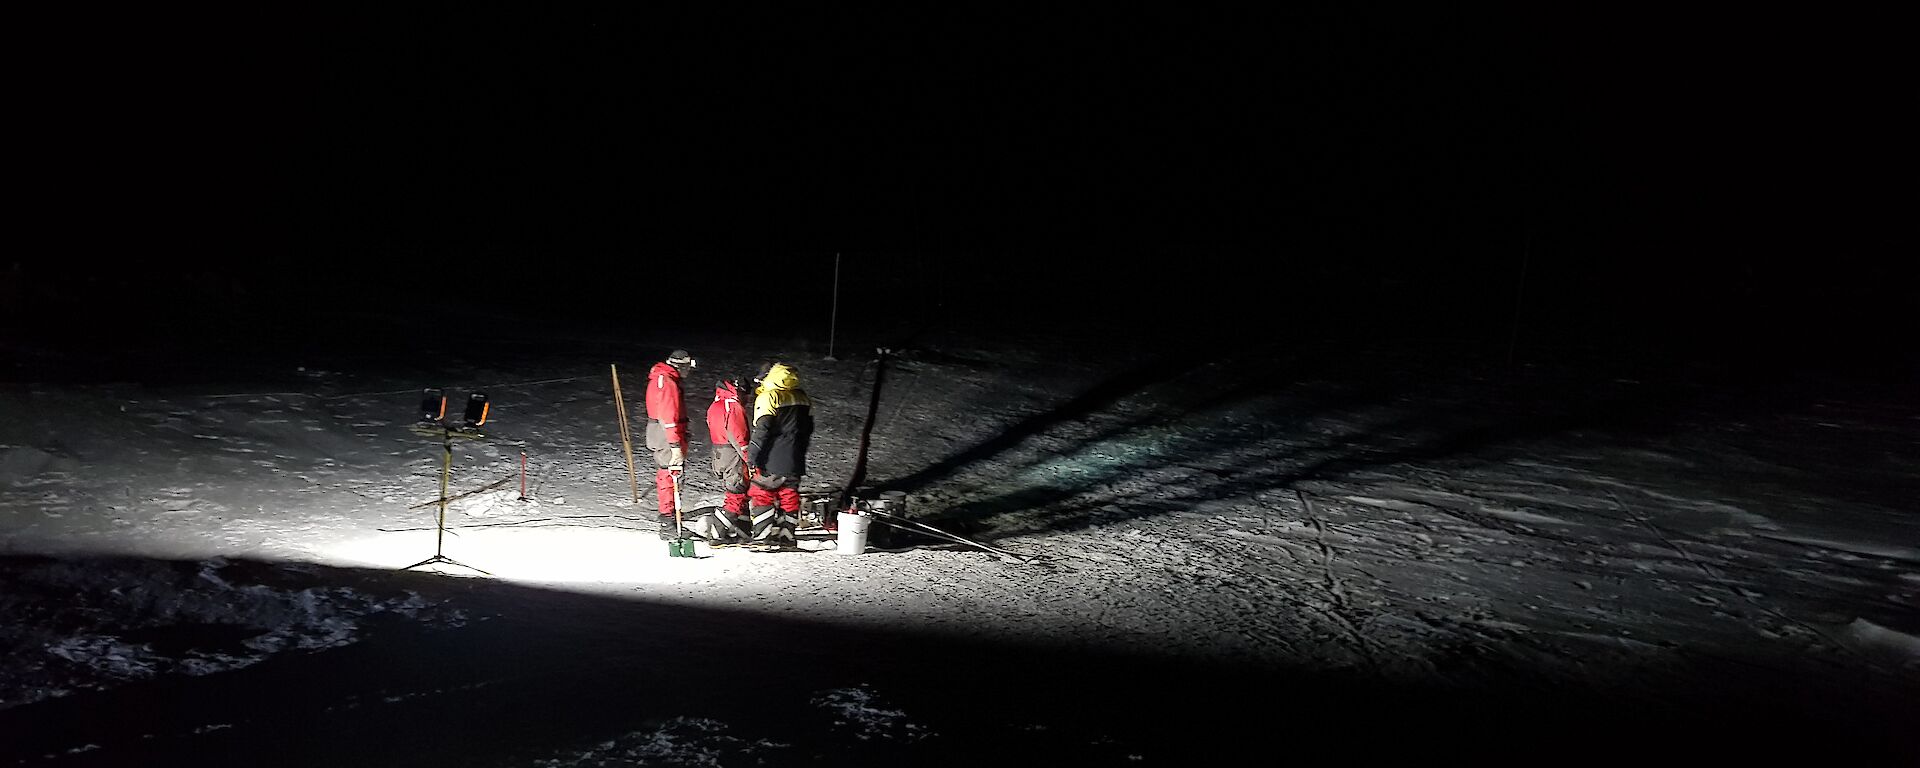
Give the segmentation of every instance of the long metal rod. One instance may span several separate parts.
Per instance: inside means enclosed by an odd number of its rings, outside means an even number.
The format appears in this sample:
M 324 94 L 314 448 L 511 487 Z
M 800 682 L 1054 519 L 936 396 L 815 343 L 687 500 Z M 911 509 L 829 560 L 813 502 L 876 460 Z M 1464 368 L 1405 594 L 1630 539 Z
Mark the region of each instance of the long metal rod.
M 458 500 L 497 489 L 508 484 L 513 480 L 513 476 L 510 475 L 501 479 L 482 487 L 450 496 L 444 499 L 449 502 Z M 408 509 L 417 509 L 434 506 L 442 502 L 437 499 L 410 506 Z
M 443 470 L 441 482 L 436 543 L 436 557 L 441 556 L 445 527 L 445 520 L 448 501 L 448 489 L 450 477 L 450 469 L 452 453 L 452 440 L 450 430 L 446 430 L 443 440 Z
M 1023 563 L 1033 562 L 1037 557 L 1025 556 L 975 541 L 920 522 L 909 520 L 878 510 L 868 510 L 866 514 L 871 514 L 896 527 L 930 534 L 968 545 L 993 553 L 1013 558 Z
M 838 292 L 841 254 L 837 252 L 835 257 L 834 278 L 830 318 L 830 331 L 828 359 L 835 359 L 834 349 L 837 327 L 837 300 Z

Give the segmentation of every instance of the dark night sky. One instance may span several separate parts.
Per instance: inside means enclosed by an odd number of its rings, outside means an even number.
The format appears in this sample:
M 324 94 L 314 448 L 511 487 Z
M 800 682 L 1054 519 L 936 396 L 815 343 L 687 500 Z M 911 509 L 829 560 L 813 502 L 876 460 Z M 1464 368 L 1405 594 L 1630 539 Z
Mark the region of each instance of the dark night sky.
M 1498 331 L 1510 316 L 1523 248 L 1530 245 L 1528 307 L 1541 322 L 1681 328 L 1881 328 L 1912 295 L 1898 246 L 1869 233 L 1895 215 L 1895 201 L 1863 190 L 1903 177 L 1876 146 L 1893 135 L 1894 101 L 1879 80 L 1893 53 L 1870 38 L 1873 21 L 1636 14 L 1612 8 L 1585 12 L 1092 10 L 1069 16 L 965 4 L 936 12 L 731 9 L 324 11 L 248 16 L 49 19 L 29 87 L 39 193 L 27 212 L 55 235 L 25 260 L 42 276 L 92 276 L 108 253 L 133 259 L 120 273 L 155 288 L 210 274 L 280 289 L 281 305 L 483 286 L 534 313 L 646 291 L 648 277 L 670 269 L 698 307 L 729 271 L 819 286 L 836 250 L 878 285 L 1134 316 L 1166 311 L 1246 319 L 1284 310 L 1356 308 L 1425 325 L 1442 316 Z

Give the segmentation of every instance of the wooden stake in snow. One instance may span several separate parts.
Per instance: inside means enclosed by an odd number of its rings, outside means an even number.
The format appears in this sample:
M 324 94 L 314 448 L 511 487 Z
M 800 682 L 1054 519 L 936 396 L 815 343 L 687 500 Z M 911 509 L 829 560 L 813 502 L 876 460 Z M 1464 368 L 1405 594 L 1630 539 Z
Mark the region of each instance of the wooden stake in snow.
M 632 454 L 629 420 L 624 404 L 617 372 L 617 365 L 610 365 L 616 407 L 619 424 L 619 432 L 629 473 L 633 503 L 637 505 L 641 502 L 638 495 L 637 479 Z

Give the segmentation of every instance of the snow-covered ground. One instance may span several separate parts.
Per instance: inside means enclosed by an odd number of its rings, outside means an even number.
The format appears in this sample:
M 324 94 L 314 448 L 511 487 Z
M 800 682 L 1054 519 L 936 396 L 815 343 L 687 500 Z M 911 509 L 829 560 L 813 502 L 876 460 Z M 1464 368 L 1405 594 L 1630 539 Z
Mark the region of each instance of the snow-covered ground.
M 1000 762 L 1189 763 L 1223 754 L 1350 757 L 1446 754 L 1515 762 L 1593 755 L 1913 756 L 1920 654 L 1920 410 L 1869 391 L 1727 389 L 1724 378 L 1659 369 L 1476 366 L 1443 349 L 1371 349 L 1312 343 L 1174 349 L 1056 333 L 924 334 L 885 360 L 742 338 L 688 336 L 644 344 L 578 337 L 508 339 L 485 352 L 399 360 L 368 355 L 142 381 L 21 382 L 0 393 L 0 757 L 8 764 L 597 765 Z M 779 357 L 796 364 L 818 411 L 809 487 L 825 492 L 848 482 L 867 428 L 863 486 L 907 491 L 914 517 L 1039 560 L 1031 563 L 906 535 L 868 553 L 716 551 L 709 559 L 669 558 L 653 530 L 651 503 L 632 504 L 607 367 L 634 381 L 671 345 L 690 348 L 701 363 L 687 383 L 689 413 L 704 413 L 713 380 Z M 422 386 L 491 396 L 490 438 L 455 444 L 452 491 L 500 485 L 451 504 L 444 555 L 492 574 L 441 565 L 399 570 L 434 554 L 441 446 L 411 429 Z M 689 505 L 717 497 L 711 480 L 694 472 Z

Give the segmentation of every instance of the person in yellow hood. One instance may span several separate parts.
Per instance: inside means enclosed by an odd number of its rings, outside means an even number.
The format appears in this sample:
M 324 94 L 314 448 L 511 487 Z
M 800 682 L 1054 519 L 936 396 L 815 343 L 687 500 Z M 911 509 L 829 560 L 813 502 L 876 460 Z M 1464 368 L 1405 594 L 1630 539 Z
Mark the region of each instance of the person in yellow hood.
M 800 388 L 796 372 L 785 363 L 774 363 L 756 382 L 751 442 L 749 446 L 750 462 L 756 473 L 748 491 L 753 539 L 785 545 L 793 543 L 801 509 L 800 482 L 806 471 L 805 461 L 813 428 L 810 397 Z

